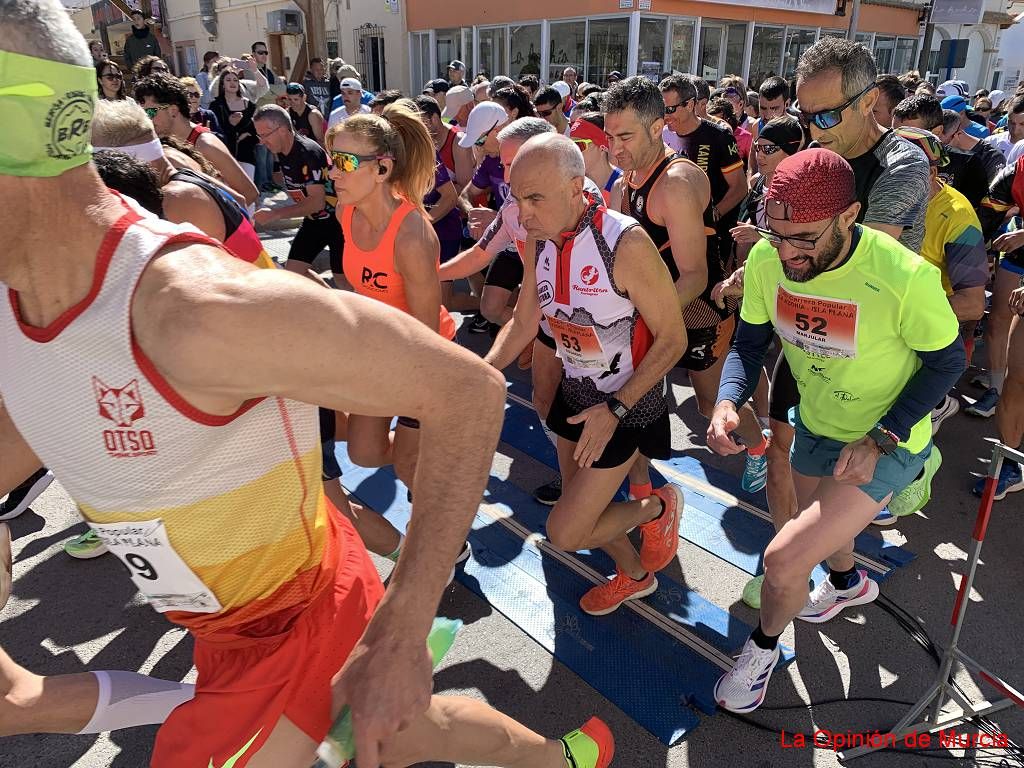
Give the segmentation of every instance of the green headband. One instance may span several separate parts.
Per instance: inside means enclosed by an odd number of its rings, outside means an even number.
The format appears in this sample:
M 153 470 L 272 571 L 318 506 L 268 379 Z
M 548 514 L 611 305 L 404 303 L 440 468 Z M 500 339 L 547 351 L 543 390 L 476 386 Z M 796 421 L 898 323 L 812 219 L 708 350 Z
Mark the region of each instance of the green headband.
M 54 177 L 91 160 L 90 129 L 97 92 L 94 68 L 61 63 L 0 50 L 0 113 L 3 117 L 4 129 L 0 134 L 0 175 L 27 177 Z

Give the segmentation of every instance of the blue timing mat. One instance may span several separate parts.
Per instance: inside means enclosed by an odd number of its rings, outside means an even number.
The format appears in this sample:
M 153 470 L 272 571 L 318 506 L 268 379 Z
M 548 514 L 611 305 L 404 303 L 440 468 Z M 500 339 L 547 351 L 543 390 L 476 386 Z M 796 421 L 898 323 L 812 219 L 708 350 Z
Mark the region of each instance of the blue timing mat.
M 756 495 L 744 492 L 735 476 L 705 465 L 692 457 L 678 456 L 665 462 L 655 461 L 652 467 L 656 482 L 675 482 L 685 489 L 686 506 L 679 532 L 683 538 L 752 575 L 761 574 L 763 551 L 776 533 L 763 503 L 764 493 Z M 521 401 L 528 399 L 521 394 L 530 388 L 514 380 L 510 385 L 512 395 L 506 405 L 506 415 L 501 437 L 503 442 L 557 471 L 557 458 L 553 447 L 544 434 L 536 413 Z M 902 547 L 888 544 L 864 531 L 855 541 L 859 563 L 874 579 L 881 581 L 888 577 L 894 567 L 906 565 L 916 556 Z M 737 498 L 741 502 L 737 505 L 727 503 L 699 486 L 711 486 Z M 825 576 L 824 568 L 819 566 L 811 576 L 816 583 Z
M 607 617 L 591 617 L 579 609 L 578 600 L 588 588 L 615 570 L 611 560 L 600 552 L 567 554 L 553 549 L 536 534 L 542 534 L 548 510 L 510 483 L 492 477 L 482 509 L 476 516 L 469 536 L 474 553 L 457 579 L 496 608 L 583 679 L 668 746 L 677 743 L 699 720 L 688 704 L 710 714 L 716 710 L 711 691 L 720 674 L 752 629 L 666 575 L 659 574 L 659 590 L 646 600 L 630 603 Z M 402 531 L 407 526 L 410 512 L 405 486 L 395 478 L 390 468 L 366 469 L 352 464 L 342 443 L 335 449 L 347 490 L 361 502 L 382 513 Z M 789 649 L 783 649 L 787 662 L 794 656 Z

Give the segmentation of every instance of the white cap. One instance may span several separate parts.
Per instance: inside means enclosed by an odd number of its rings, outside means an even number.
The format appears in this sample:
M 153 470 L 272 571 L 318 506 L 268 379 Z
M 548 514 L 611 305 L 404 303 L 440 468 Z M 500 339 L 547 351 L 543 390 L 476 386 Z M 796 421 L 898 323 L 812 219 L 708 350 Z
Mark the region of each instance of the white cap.
M 446 105 L 441 116 L 446 119 L 453 119 L 457 114 L 465 105 L 473 103 L 474 99 L 473 94 L 469 87 L 463 86 L 453 86 L 446 92 Z
M 552 83 L 551 87 L 557 91 L 563 100 L 571 94 L 571 87 L 564 81 L 560 80 Z
M 948 80 L 939 85 L 936 91 L 936 97 L 942 98 L 953 95 L 958 95 L 964 97 L 968 96 L 968 89 L 967 85 L 964 81 L 956 80 Z
M 349 89 L 362 91 L 363 89 L 361 83 L 357 78 L 347 77 L 340 81 L 340 89 Z
M 1004 103 L 1009 97 L 1004 91 L 996 89 L 990 92 L 988 97 L 992 104 L 993 108 L 998 109 L 1002 103 Z
M 459 146 L 463 148 L 470 148 L 474 146 L 475 142 L 498 126 L 502 126 L 510 120 L 504 108 L 495 102 L 487 101 L 479 103 L 475 106 L 469 116 L 463 137 L 459 140 Z

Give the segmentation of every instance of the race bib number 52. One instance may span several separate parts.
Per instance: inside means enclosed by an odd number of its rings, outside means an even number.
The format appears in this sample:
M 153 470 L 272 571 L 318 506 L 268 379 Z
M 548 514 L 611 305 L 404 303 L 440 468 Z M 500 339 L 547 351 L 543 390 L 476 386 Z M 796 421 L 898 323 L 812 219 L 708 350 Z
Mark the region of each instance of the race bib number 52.
M 157 612 L 182 611 L 198 613 L 213 613 L 221 610 L 221 605 L 213 593 L 188 566 L 171 545 L 163 521 L 156 520 L 106 524 L 89 523 L 98 536 L 129 570 L 132 580 Z
M 857 334 L 859 306 L 856 302 L 791 293 L 780 284 L 777 289 L 776 306 L 776 330 L 783 339 L 810 354 L 833 358 L 857 358 Z

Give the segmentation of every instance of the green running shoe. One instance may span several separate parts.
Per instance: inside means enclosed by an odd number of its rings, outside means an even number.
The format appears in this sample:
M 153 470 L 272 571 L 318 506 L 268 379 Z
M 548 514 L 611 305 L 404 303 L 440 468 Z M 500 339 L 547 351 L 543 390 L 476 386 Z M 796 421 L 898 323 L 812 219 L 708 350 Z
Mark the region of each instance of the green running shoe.
M 743 590 L 742 595 L 742 601 L 749 607 L 759 611 L 761 604 L 761 589 L 764 579 L 764 574 L 755 577 L 748 581 Z
M 106 545 L 102 542 L 94 531 L 91 529 L 85 533 L 69 540 L 64 543 L 64 550 L 70 556 L 77 559 L 91 559 L 104 555 L 108 551 Z
M 567 768 L 608 768 L 614 756 L 614 737 L 605 723 L 597 717 L 592 717 L 580 728 L 568 734 L 561 739 L 565 756 Z
M 888 507 L 891 514 L 897 517 L 913 514 L 925 507 L 930 500 L 932 481 L 942 462 L 942 456 L 937 446 L 933 445 L 931 452 L 924 465 L 922 474 L 889 502 Z

